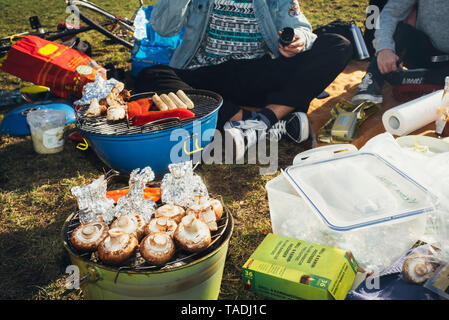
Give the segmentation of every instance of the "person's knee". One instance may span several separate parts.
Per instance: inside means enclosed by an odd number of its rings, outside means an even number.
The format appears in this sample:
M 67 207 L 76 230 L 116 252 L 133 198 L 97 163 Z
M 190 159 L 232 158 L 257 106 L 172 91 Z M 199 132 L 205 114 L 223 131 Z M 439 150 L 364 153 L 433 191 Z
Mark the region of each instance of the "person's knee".
M 333 33 L 323 33 L 317 38 L 316 43 L 317 47 L 322 51 L 327 52 L 336 62 L 340 61 L 345 64 L 351 60 L 353 56 L 353 47 L 351 42 L 345 37 L 341 35 Z
M 135 88 L 136 92 L 143 92 L 148 91 L 148 86 L 150 86 L 155 83 L 157 79 L 159 76 L 160 69 L 156 66 L 151 66 L 153 67 L 148 67 L 143 69 L 140 71 L 135 79 Z
M 333 38 L 331 43 L 332 47 L 332 52 L 334 52 L 342 58 L 343 60 L 348 61 L 353 57 L 353 46 L 350 40 L 343 36 L 338 34 L 331 34 L 329 35 Z

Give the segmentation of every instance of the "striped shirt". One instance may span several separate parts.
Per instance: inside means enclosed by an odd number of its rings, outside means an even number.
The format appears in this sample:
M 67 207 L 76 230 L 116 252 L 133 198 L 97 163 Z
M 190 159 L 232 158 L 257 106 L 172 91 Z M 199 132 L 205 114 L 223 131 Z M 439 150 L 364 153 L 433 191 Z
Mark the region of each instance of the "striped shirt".
M 221 64 L 231 59 L 254 59 L 259 58 L 266 54 L 268 50 L 262 36 L 254 14 L 253 0 L 215 0 L 213 6 L 211 17 L 201 44 L 194 57 L 187 68 L 192 69 L 204 66 Z

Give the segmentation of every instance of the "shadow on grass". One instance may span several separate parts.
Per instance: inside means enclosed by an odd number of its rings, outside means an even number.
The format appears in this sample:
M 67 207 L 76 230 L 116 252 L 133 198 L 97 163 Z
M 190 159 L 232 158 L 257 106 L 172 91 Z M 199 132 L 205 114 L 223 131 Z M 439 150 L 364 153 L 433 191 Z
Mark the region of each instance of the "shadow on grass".
M 93 174 L 98 175 L 109 170 L 98 158 L 92 150 L 82 151 L 75 148 L 76 144 L 70 140 L 66 141 L 63 152 L 55 154 L 49 154 L 45 155 L 36 153 L 33 148 L 31 137 L 9 137 L 5 146 L 0 148 L 0 186 L 0 190 L 9 191 L 27 192 L 36 187 L 46 184 L 53 184 L 64 179 L 70 179 L 77 176 L 87 174 Z
M 2 257 L 0 261 L 0 299 L 33 299 L 38 292 L 43 290 L 45 293 L 45 288 L 59 279 L 65 272 L 66 267 L 71 264 L 70 259 L 63 247 L 60 235 L 62 227 L 66 217 L 71 211 L 59 211 L 50 224 L 43 223 L 38 219 L 33 223 L 40 226 L 33 227 L 31 222 L 26 228 L 7 232 L 0 233 L 0 250 Z M 49 298 L 54 299 L 60 299 L 57 292 L 52 292 Z M 59 292 L 63 293 L 62 286 Z

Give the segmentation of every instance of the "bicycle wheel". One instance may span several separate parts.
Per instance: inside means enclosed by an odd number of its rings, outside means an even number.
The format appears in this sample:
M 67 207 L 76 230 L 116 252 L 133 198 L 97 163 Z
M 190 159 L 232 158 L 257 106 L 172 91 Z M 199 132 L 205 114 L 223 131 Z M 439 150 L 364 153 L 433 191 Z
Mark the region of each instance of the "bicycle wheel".
M 133 38 L 134 28 L 132 22 L 125 18 L 118 17 L 110 13 L 98 6 L 90 2 L 81 0 L 81 1 L 72 0 L 68 2 L 68 6 L 74 6 L 71 8 L 75 10 L 75 15 L 78 11 L 81 20 L 102 34 L 116 42 L 121 44 L 130 49 L 133 47 L 134 37 Z

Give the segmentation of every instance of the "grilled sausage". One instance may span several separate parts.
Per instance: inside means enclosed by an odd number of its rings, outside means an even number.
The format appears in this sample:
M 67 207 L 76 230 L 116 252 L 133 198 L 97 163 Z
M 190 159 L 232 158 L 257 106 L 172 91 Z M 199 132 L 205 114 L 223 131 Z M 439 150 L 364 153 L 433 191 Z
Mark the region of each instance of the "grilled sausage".
M 166 103 L 162 100 L 160 96 L 156 94 L 155 93 L 152 97 L 152 100 L 159 110 L 164 111 L 169 110 L 169 108 Z
M 179 100 L 183 101 L 186 106 L 187 104 L 188 109 L 192 109 L 194 108 L 194 104 L 192 100 L 181 90 L 178 90 L 176 93 L 176 95 L 181 99 Z

